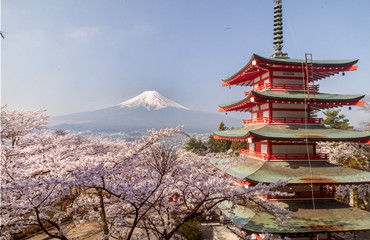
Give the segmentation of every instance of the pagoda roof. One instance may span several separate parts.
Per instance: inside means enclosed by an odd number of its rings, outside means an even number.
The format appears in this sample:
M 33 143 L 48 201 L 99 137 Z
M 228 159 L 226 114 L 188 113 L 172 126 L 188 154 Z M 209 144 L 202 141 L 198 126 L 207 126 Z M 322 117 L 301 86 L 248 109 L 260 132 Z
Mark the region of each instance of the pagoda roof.
M 254 53 L 251 58 L 247 64 L 235 74 L 227 78 L 223 79 L 223 86 L 234 85 L 244 85 L 246 86 L 251 85 L 251 81 L 256 77 L 268 72 L 269 69 L 275 70 L 286 71 L 293 71 L 302 72 L 303 69 L 305 69 L 305 60 L 299 59 L 281 58 L 263 57 Z M 352 66 L 358 62 L 358 59 L 351 59 L 347 60 L 312 60 L 312 66 L 314 73 L 312 80 L 317 80 L 331 76 L 339 73 L 340 72 L 356 70 L 358 66 Z
M 264 57 L 253 53 L 252 58 L 260 60 L 264 62 L 266 62 L 278 64 L 282 64 L 297 65 L 302 66 L 300 65 L 305 64 L 305 59 L 300 59 L 280 58 Z M 335 67 L 351 65 L 353 65 L 357 63 L 359 59 L 349 59 L 345 60 L 313 60 L 312 62 L 313 66 L 322 67 L 331 67 L 329 66 Z
M 259 125 L 245 126 L 240 128 L 227 130 L 223 131 L 215 131 L 215 137 L 219 139 L 234 140 L 238 140 L 243 141 L 250 137 L 256 137 L 261 139 L 276 140 L 287 140 L 292 141 L 290 140 L 327 141 L 360 141 L 365 140 L 367 141 L 370 137 L 370 133 L 366 132 L 343 130 L 335 129 L 317 125 L 281 125 L 268 124 L 264 125 Z
M 332 200 L 315 199 L 315 209 L 313 209 L 312 200 L 271 201 L 269 202 L 292 212 L 290 215 L 291 219 L 289 220 L 290 228 L 285 228 L 271 213 L 263 209 L 253 210 L 245 206 L 237 205 L 231 213 L 231 203 L 226 201 L 219 204 L 218 206 L 221 210 L 235 225 L 240 226 L 245 230 L 252 232 L 261 233 L 267 232 L 274 234 L 314 233 L 356 231 L 370 230 L 370 212 L 365 211 L 357 208 L 352 208 L 345 204 Z
M 267 90 L 262 92 L 252 91 L 248 92 L 246 97 L 240 100 L 224 104 L 220 104 L 219 107 L 222 109 L 218 110 L 223 112 L 228 111 L 248 111 L 251 107 L 255 106 L 257 102 L 254 98 L 252 102 L 251 99 L 252 97 L 261 99 L 267 103 L 267 100 L 284 101 L 293 101 L 293 103 L 297 103 L 301 104 L 305 102 L 309 104 L 314 104 L 317 108 L 333 107 L 334 103 L 339 103 L 338 106 L 344 105 L 354 105 L 359 104 L 360 106 L 359 100 L 366 96 L 362 94 L 338 94 L 320 93 L 310 94 L 310 98 L 308 101 L 308 94 L 303 92 L 289 91 L 271 90 Z
M 247 181 L 257 183 L 273 183 L 281 180 L 286 181 L 290 184 L 304 184 L 311 183 L 311 179 L 313 184 L 346 184 L 355 183 L 359 184 L 370 183 L 370 172 L 345 167 L 327 162 L 311 162 L 311 170 L 308 162 L 285 162 L 263 161 L 245 157 L 241 157 L 238 159 L 211 159 L 209 160 L 213 166 L 221 170 L 226 170 L 226 174 L 231 176 L 238 180 Z M 230 161 L 237 161 L 236 166 L 225 169 L 225 164 Z M 312 172 L 312 179 L 310 173 L 310 172 Z

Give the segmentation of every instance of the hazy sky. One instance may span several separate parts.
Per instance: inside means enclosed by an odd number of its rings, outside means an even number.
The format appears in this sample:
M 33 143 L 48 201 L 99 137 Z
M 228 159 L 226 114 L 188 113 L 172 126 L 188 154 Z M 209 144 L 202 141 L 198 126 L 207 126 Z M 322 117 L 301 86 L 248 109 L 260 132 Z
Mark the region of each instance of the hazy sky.
M 2 0 L 1 19 L 1 28 L 7 38 L 1 40 L 2 73 L 1 94 L 2 104 L 8 104 L 9 108 L 32 110 L 42 107 L 51 115 L 60 115 L 109 107 L 135 96 L 146 90 L 155 90 L 191 109 L 217 113 L 218 104 L 241 99 L 246 87 L 221 88 L 221 78 L 232 75 L 247 63 L 253 53 L 268 57 L 273 53 L 273 0 L 52 0 Z M 360 59 L 357 71 L 319 81 L 321 92 L 370 94 L 370 0 L 359 0 L 283 0 L 284 50 L 292 58 L 303 58 L 306 52 L 313 54 L 313 59 Z M 350 113 L 353 122 L 359 121 L 359 112 L 353 109 Z

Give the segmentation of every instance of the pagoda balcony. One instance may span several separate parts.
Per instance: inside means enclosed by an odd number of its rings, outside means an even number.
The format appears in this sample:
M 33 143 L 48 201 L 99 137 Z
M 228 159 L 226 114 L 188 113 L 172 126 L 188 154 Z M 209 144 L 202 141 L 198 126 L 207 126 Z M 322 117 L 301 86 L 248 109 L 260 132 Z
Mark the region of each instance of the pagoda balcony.
M 306 124 L 304 123 L 310 124 L 314 124 L 321 125 L 322 123 L 322 118 L 313 118 L 307 119 L 303 118 L 285 117 L 263 117 L 261 118 L 257 118 L 245 120 L 243 120 L 243 124 L 244 126 L 249 125 L 254 125 L 271 123 L 276 124 Z
M 259 91 L 270 90 L 279 90 L 298 91 L 307 91 L 305 85 L 301 84 L 290 84 L 272 83 L 266 83 L 262 85 L 249 91 L 245 92 L 245 96 L 249 96 L 247 95 L 252 91 L 261 92 Z M 313 92 L 317 92 L 319 89 L 319 85 L 312 85 L 310 86 L 309 87 L 309 91 Z
M 263 200 L 264 199 L 281 199 L 290 200 L 295 199 L 293 200 L 308 199 L 312 199 L 312 192 L 310 191 L 306 191 L 308 192 L 287 192 L 295 195 L 291 196 L 277 196 L 273 197 L 269 196 L 261 196 Z M 333 199 L 335 196 L 335 191 L 332 191 L 326 190 L 321 192 L 315 191 L 314 194 L 314 198 L 317 199 Z M 307 188 L 310 188 L 310 186 L 307 186 Z
M 309 154 L 311 155 L 305 154 L 267 154 L 259 152 L 251 151 L 247 149 L 239 149 L 240 155 L 246 156 L 252 158 L 262 160 L 271 160 L 275 161 L 284 160 L 309 160 L 307 159 L 313 160 L 317 160 L 324 161 L 328 160 L 328 155 L 326 154 Z

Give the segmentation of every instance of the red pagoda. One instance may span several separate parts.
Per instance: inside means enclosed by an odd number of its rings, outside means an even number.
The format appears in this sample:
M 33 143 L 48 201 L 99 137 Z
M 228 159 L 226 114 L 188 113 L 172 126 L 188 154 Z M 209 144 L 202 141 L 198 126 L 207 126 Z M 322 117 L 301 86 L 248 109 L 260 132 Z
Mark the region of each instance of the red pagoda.
M 281 180 L 289 182 L 282 191 L 295 193 L 294 196 L 283 199 L 272 199 L 274 203 L 293 212 L 290 221 L 291 228 L 287 229 L 269 213 L 264 211 L 256 212 L 244 206 L 237 206 L 232 215 L 227 209 L 227 203 L 221 205 L 220 209 L 233 223 L 242 226 L 243 230 L 262 240 L 259 234 L 266 232 L 295 239 L 339 239 L 338 234 L 347 232 L 356 233 L 370 230 L 370 213 L 339 202 L 335 200 L 336 187 L 340 185 L 370 183 L 370 173 L 329 163 L 327 156 L 320 154 L 315 150 L 319 141 L 347 141 L 361 143 L 369 143 L 370 133 L 366 132 L 340 130 L 324 127 L 320 118 L 311 118 L 312 111 L 345 106 L 363 105 L 363 95 L 349 95 L 320 93 L 316 81 L 338 74 L 357 69 L 357 60 L 312 60 L 312 54 L 306 54 L 305 60 L 290 59 L 287 54 L 282 52 L 282 10 L 280 1 L 276 0 L 274 8 L 274 54 L 268 58 L 254 54 L 246 65 L 234 75 L 223 80 L 222 86 L 240 85 L 252 87 L 252 90 L 245 92 L 245 97 L 238 101 L 220 105 L 220 112 L 238 111 L 251 113 L 251 119 L 244 120 L 241 128 L 215 132 L 215 138 L 236 141 L 248 141 L 248 149 L 239 149 L 243 160 L 238 166 L 227 170 L 227 174 L 248 185 L 254 185 L 258 183 L 271 183 Z M 210 159 L 211 163 L 219 169 L 223 169 L 223 164 L 229 159 Z

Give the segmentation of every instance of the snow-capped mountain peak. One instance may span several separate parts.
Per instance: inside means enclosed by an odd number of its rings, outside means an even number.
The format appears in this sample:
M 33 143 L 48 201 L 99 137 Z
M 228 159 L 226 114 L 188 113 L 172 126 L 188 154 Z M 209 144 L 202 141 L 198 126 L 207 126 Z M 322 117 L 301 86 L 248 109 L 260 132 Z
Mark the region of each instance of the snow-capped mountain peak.
M 165 97 L 159 93 L 155 91 L 145 91 L 139 95 L 126 101 L 120 103 L 119 106 L 122 108 L 134 108 L 143 107 L 149 110 L 157 110 L 169 107 L 179 108 L 180 109 L 189 110 L 189 109 Z

